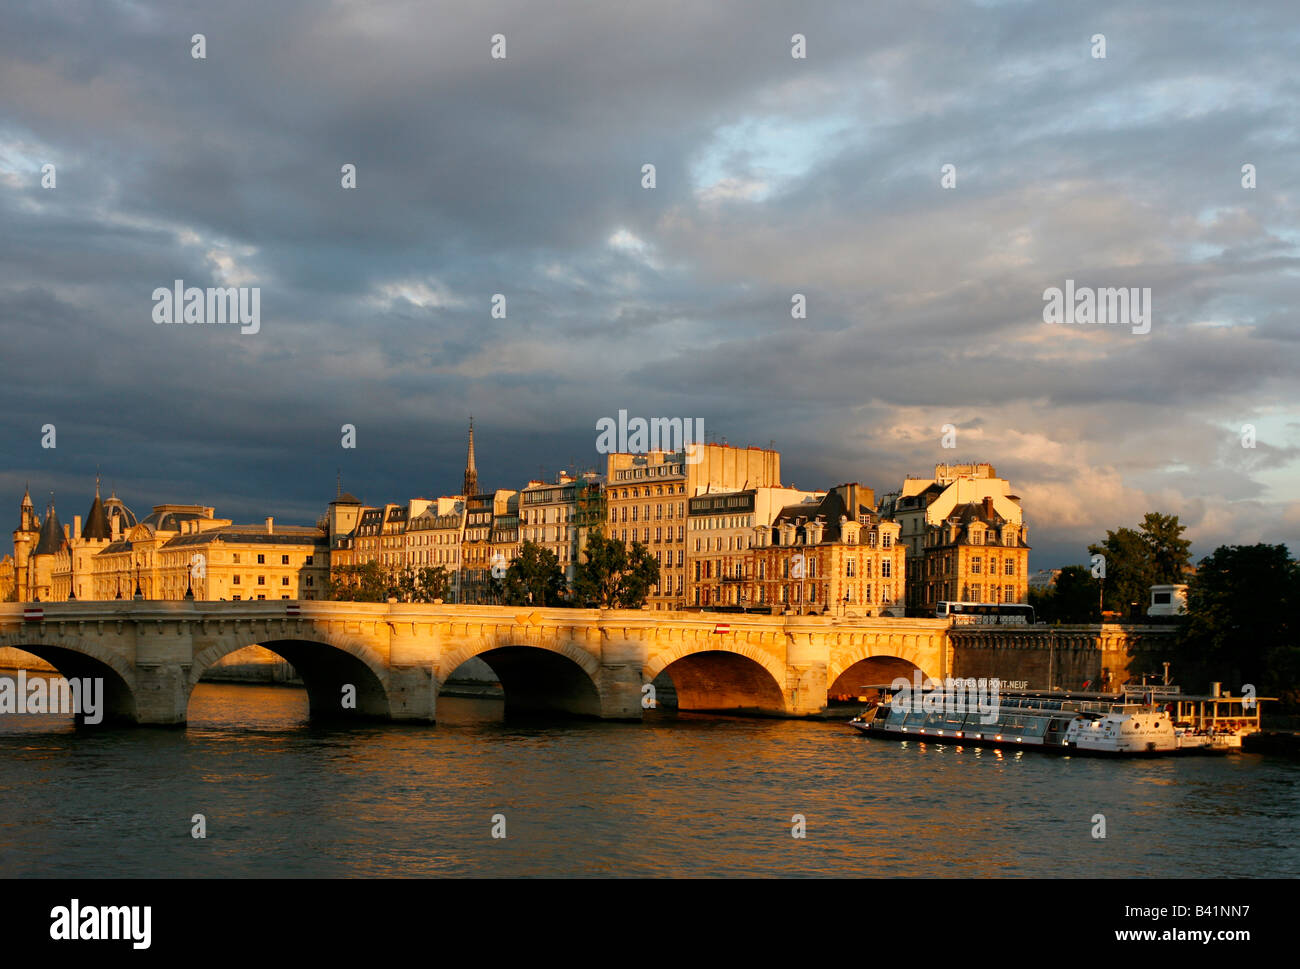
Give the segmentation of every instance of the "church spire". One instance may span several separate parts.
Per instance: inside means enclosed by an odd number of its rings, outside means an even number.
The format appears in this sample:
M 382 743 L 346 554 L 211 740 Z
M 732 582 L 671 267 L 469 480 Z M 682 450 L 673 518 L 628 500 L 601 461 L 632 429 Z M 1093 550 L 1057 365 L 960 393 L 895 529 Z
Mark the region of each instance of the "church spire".
M 469 425 L 467 461 L 463 486 L 463 493 L 467 499 L 478 492 L 478 481 L 475 457 L 473 422 L 471 415 Z

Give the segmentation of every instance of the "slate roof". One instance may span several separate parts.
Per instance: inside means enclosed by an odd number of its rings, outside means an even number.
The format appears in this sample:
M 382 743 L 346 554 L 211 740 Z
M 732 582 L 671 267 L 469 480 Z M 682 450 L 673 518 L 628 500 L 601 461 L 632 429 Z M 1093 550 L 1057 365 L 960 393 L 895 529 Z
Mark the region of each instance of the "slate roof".
M 111 529 L 107 514 L 97 488 L 95 496 L 84 523 L 80 538 L 85 539 L 107 539 L 111 537 Z
M 41 526 L 38 543 L 34 551 L 33 555 L 56 554 L 67 545 L 61 525 L 52 504 Z

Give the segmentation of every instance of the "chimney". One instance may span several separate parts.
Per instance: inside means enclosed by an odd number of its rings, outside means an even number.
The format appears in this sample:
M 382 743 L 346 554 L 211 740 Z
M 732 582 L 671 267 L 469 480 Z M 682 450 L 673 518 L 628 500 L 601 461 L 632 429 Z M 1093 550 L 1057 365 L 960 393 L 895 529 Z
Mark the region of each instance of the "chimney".
M 121 520 L 119 516 L 114 515 L 111 521 L 111 537 L 114 542 L 121 540 Z
M 265 529 L 267 535 L 273 534 L 273 517 L 269 516 L 265 518 Z
M 990 495 L 983 498 L 983 504 L 984 516 L 987 518 L 991 518 L 993 514 L 993 499 Z
M 80 536 L 82 532 L 82 523 L 81 516 L 75 514 L 74 519 L 73 528 L 72 530 L 74 535 Z
M 63 526 L 63 529 L 65 540 L 70 543 L 71 538 L 70 531 L 70 526 L 65 523 Z M 79 521 L 79 515 L 78 518 Z

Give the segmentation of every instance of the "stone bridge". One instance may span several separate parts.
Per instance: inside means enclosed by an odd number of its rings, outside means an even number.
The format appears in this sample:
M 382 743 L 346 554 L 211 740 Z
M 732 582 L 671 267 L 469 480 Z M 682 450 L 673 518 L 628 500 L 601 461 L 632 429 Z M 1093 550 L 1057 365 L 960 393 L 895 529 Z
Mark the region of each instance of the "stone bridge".
M 952 674 L 952 658 L 945 621 L 931 620 L 528 608 L 269 600 L 231 602 L 114 600 L 0 605 L 0 647 L 17 648 L 47 661 L 65 677 L 103 676 L 109 718 L 143 724 L 184 724 L 192 690 L 207 669 L 227 654 L 256 643 L 292 663 L 307 687 L 312 717 L 364 717 L 436 722 L 439 695 L 458 668 L 475 657 L 489 665 L 503 686 L 507 711 L 550 711 L 636 721 L 642 717 L 644 688 L 662 674 L 672 681 L 680 709 L 805 716 L 825 710 L 828 694 L 857 693 L 863 684 L 886 682 L 917 669 L 934 678 Z M 349 686 L 356 704 L 343 705 Z

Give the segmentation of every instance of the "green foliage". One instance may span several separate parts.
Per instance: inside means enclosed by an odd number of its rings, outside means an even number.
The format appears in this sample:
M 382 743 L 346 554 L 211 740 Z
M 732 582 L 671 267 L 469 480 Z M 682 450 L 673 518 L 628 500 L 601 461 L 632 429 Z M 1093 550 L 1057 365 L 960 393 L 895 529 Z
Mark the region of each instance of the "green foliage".
M 1179 583 L 1184 581 L 1184 570 L 1190 563 L 1190 542 L 1179 537 L 1186 528 L 1180 524 L 1177 516 L 1153 512 L 1146 514 L 1138 530 L 1123 528 L 1109 532 L 1102 543 L 1089 545 L 1089 553 L 1105 555 L 1105 608 L 1127 614 L 1133 602 L 1141 608 L 1149 601 L 1150 585 Z
M 1075 624 L 1095 623 L 1100 621 L 1100 584 L 1098 579 L 1093 578 L 1088 566 L 1074 565 L 1062 569 L 1051 590 L 1030 590 L 1030 604 L 1034 606 L 1037 622 Z
M 511 605 L 560 606 L 565 604 L 566 581 L 557 556 L 551 551 L 531 541 L 525 541 L 519 556 L 510 565 L 501 584 L 501 596 L 504 604 Z
M 1221 546 L 1202 560 L 1188 590 L 1188 618 L 1181 635 L 1181 651 L 1210 680 L 1219 680 L 1239 691 L 1244 683 L 1254 684 L 1260 695 L 1280 696 L 1295 705 L 1300 684 L 1300 646 L 1296 645 L 1300 627 L 1295 614 L 1300 607 L 1300 563 L 1293 559 L 1285 545 L 1260 544 L 1248 546 Z
M 1186 527 L 1181 525 L 1176 515 L 1164 515 L 1154 512 L 1145 514 L 1141 529 L 1141 533 L 1150 551 L 1153 584 L 1175 584 L 1183 582 L 1186 568 L 1190 565 L 1190 541 L 1180 538 Z
M 338 566 L 332 570 L 326 589 L 326 598 L 337 601 L 372 602 L 382 602 L 388 599 L 388 584 L 386 575 L 377 562 L 369 562 L 362 565 Z
M 431 602 L 437 599 L 445 599 L 451 578 L 443 566 L 386 570 L 374 561 L 360 565 L 338 566 L 333 570 L 326 587 L 326 598 L 336 601 L 385 602 L 392 598 L 402 602 Z
M 574 599 L 581 605 L 602 608 L 638 608 L 643 604 L 651 586 L 657 584 L 659 579 L 659 564 L 644 545 L 634 541 L 630 551 L 623 541 L 605 537 L 601 530 L 590 532 L 585 550 L 585 559 L 578 564 L 574 586 Z

